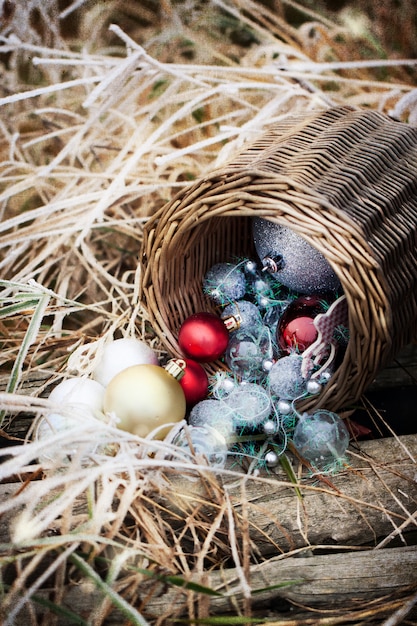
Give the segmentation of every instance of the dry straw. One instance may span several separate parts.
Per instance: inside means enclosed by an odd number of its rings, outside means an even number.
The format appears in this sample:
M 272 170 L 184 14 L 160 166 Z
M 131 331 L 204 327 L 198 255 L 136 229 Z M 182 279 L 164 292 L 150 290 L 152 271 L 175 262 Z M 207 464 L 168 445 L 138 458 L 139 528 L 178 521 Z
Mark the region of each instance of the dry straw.
M 301 596 L 286 594 L 299 573 L 277 583 L 261 565 L 273 554 L 283 561 L 323 543 L 351 552 L 361 544 L 403 538 L 416 522 L 410 503 L 414 501 L 415 443 L 395 438 L 384 462 L 351 453 L 349 464 L 334 482 L 315 484 L 307 478 L 278 471 L 276 476 L 245 475 L 237 465 L 217 477 L 201 459 L 192 458 L 171 444 L 146 441 L 71 413 L 80 427 L 54 436 L 48 443 L 30 441 L 39 417 L 53 408 L 45 397 L 53 384 L 72 374 L 88 376 L 104 344 L 116 336 L 138 336 L 149 342 L 163 359 L 167 350 L 151 326 L 141 298 L 139 261 L 145 223 L 179 191 L 223 165 L 270 124 L 281 124 L 291 114 L 306 114 L 342 104 L 394 112 L 404 119 L 415 117 L 415 94 L 406 68 L 414 61 L 382 61 L 385 77 L 380 74 L 381 61 L 368 30 L 357 34 L 301 8 L 305 23 L 297 29 L 281 15 L 250 1 L 227 3 L 216 1 L 192 5 L 172 2 L 137 4 L 74 2 L 60 13 L 57 1 L 25 3 L 3 3 L 2 50 L 5 63 L 0 101 L 0 208 L 2 375 L 2 432 L 12 445 L 1 450 L 1 607 L 3 624 L 160 624 L 169 623 L 167 614 L 206 619 L 216 611 L 247 619 L 256 612 L 255 591 L 264 588 L 300 603 Z M 403 590 L 400 580 L 384 590 L 391 602 L 369 605 L 362 597 L 359 617 L 398 609 L 395 586 Z M 68 35 L 68 19 L 77 16 L 77 36 Z M 332 536 L 328 541 L 328 523 L 317 513 L 322 509 L 331 520 Z M 363 59 L 353 60 L 359 45 L 363 47 Z M 402 552 L 404 572 L 411 556 Z M 309 582 L 300 591 L 309 592 Z

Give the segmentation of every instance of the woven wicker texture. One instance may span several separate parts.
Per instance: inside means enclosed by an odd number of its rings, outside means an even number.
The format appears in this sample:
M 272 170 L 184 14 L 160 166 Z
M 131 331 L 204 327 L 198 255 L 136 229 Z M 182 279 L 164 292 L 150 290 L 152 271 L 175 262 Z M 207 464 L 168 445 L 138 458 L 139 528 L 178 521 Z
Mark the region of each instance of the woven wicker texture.
M 179 354 L 176 338 L 180 324 L 190 314 L 212 308 L 202 293 L 202 278 L 209 267 L 215 263 L 254 256 L 250 218 L 257 216 L 288 226 L 303 237 L 324 255 L 339 277 L 348 302 L 350 341 L 342 363 L 320 395 L 309 402 L 333 410 L 347 408 L 358 399 L 375 375 L 399 350 L 416 336 L 417 318 L 417 130 L 377 112 L 338 107 L 306 115 L 287 118 L 281 123 L 271 126 L 266 133 L 221 168 L 183 190 L 146 224 L 141 276 L 143 300 L 154 328 L 172 354 Z

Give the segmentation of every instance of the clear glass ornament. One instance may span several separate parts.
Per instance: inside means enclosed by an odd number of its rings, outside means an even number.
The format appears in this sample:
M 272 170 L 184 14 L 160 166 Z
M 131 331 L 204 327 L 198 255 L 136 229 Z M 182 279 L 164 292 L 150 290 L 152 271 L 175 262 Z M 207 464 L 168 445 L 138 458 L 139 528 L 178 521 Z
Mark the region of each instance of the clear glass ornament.
M 343 420 L 335 413 L 321 409 L 311 414 L 306 413 L 300 416 L 298 423 L 294 431 L 293 438 L 293 442 L 300 454 L 314 466 L 320 469 L 330 469 L 336 466 L 343 459 L 349 444 L 349 433 Z
M 214 265 L 208 270 L 203 279 L 203 292 L 217 305 L 223 306 L 234 301 L 242 299 L 245 294 L 246 288 L 246 280 L 245 275 L 240 265 L 228 263 L 219 263 Z
M 181 429 L 172 441 L 173 444 L 189 452 L 205 458 L 211 467 L 218 469 L 222 469 L 225 465 L 228 452 L 228 447 L 225 438 L 215 429 L 207 425 L 205 426 L 189 426 L 185 429 Z
M 271 400 L 269 394 L 262 386 L 255 383 L 244 383 L 237 386 L 224 400 L 224 404 L 228 409 L 232 411 L 235 430 L 237 431 L 248 428 L 253 430 L 263 423 L 269 416 L 271 412 Z
M 265 377 L 266 373 L 264 366 L 264 362 L 274 358 L 274 347 L 270 331 L 267 327 L 263 325 L 252 330 L 238 330 L 230 337 L 228 346 L 225 353 L 225 359 L 228 366 L 233 373 L 241 379 L 247 381 L 258 381 Z
M 266 310 L 278 303 L 281 297 L 281 284 L 272 276 L 266 272 L 257 270 L 250 275 L 247 280 L 247 294 L 256 304 L 260 310 Z

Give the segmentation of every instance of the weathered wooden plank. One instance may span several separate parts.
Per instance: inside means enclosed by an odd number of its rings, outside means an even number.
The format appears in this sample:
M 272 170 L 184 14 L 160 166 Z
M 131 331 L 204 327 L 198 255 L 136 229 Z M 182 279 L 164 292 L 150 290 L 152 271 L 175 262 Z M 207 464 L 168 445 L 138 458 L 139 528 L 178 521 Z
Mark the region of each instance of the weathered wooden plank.
M 417 585 L 417 547 L 408 547 L 301 557 L 272 558 L 259 565 L 252 566 L 244 580 L 240 571 L 235 568 L 207 572 L 203 578 L 192 576 L 189 581 L 205 585 L 218 592 L 219 596 L 208 596 L 200 593 L 161 584 L 154 585 L 151 594 L 149 581 L 138 587 L 131 602 L 151 622 L 161 617 L 164 625 L 173 624 L 175 619 L 184 616 L 191 603 L 204 609 L 206 616 L 235 614 L 250 604 L 253 611 L 266 604 L 270 607 L 282 599 L 319 611 L 323 609 L 328 617 L 341 610 L 358 612 L 366 609 L 377 614 L 387 600 L 398 598 L 400 593 Z M 105 621 L 106 626 L 126 623 L 122 613 L 104 599 L 104 595 L 87 582 L 67 587 L 59 604 L 92 623 L 95 616 L 108 614 Z M 27 626 L 27 608 L 15 619 L 14 626 Z M 36 596 L 53 600 L 54 592 L 50 589 L 38 591 Z M 60 626 L 72 626 L 73 621 L 61 616 L 59 622 Z M 38 617 L 44 613 L 43 606 L 37 606 Z M 313 621 L 318 618 L 319 613 L 311 613 Z M 378 606 L 377 599 L 385 600 Z
M 411 519 L 409 511 L 414 512 L 417 499 L 417 465 L 413 459 L 417 459 L 417 436 L 406 436 L 397 439 L 367 441 L 360 444 L 360 454 L 351 450 L 348 469 L 330 478 L 333 488 L 317 479 L 301 481 L 302 500 L 296 496 L 294 488 L 283 485 L 287 478 L 281 469 L 276 472 L 277 481 L 235 481 L 225 487 L 237 513 L 245 514 L 251 527 L 251 537 L 257 548 L 263 555 L 281 551 L 285 552 L 308 544 L 335 544 L 362 545 L 368 542 L 372 544 L 393 531 L 393 525 L 404 526 L 405 531 L 417 530 L 416 519 Z M 196 506 L 196 496 L 203 496 L 199 483 L 179 480 L 173 482 L 169 502 L 177 505 L 175 511 L 185 518 L 187 514 L 192 514 Z
M 361 442 L 357 451 L 351 446 L 348 468 L 330 478 L 331 485 L 316 478 L 301 480 L 300 487 L 303 497 L 297 497 L 294 487 L 290 486 L 286 474 L 278 468 L 274 474 L 264 475 L 263 480 L 249 479 L 224 478 L 219 488 L 226 490 L 237 514 L 245 513 L 249 522 L 252 540 L 263 555 L 291 550 L 308 544 L 353 545 L 375 544 L 380 538 L 395 532 L 395 527 L 403 526 L 403 532 L 417 531 L 417 520 L 411 516 L 416 510 L 417 494 L 417 434 L 388 440 L 374 440 Z M 165 506 L 167 519 L 171 515 L 174 528 L 187 522 L 187 517 L 195 512 L 196 505 L 201 506 L 201 499 L 206 500 L 205 509 L 208 514 L 216 513 L 216 503 L 211 504 L 202 482 L 186 480 L 175 475 L 159 497 Z M 21 487 L 19 483 L 0 485 L 0 501 L 13 498 L 13 494 Z M 8 528 L 14 512 L 3 516 L 3 521 L 0 525 L 0 543 L 7 543 L 9 539 Z M 37 481 L 33 481 L 24 488 L 31 492 L 33 499 L 37 499 Z M 82 502 L 76 502 L 77 514 L 82 510 Z

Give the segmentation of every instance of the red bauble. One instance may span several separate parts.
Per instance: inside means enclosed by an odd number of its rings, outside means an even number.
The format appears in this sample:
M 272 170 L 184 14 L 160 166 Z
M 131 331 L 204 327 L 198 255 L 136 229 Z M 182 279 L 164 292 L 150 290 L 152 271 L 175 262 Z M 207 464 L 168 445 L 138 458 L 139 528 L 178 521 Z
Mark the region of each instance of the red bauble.
M 285 350 L 288 351 L 288 349 L 301 353 L 305 350 L 317 339 L 318 333 L 315 327 L 313 318 L 302 316 L 304 317 L 299 317 L 292 320 L 282 329 L 282 338 L 285 343 Z
M 179 330 L 178 341 L 180 347 L 184 355 L 199 362 L 210 362 L 218 359 L 223 355 L 227 347 L 229 339 L 229 333 L 224 323 L 220 318 L 213 314 L 208 312 L 201 312 L 192 315 L 186 319 Z
M 317 339 L 318 333 L 314 325 L 314 318 L 319 314 L 324 312 L 323 301 L 317 296 L 314 295 L 310 296 L 302 296 L 293 301 L 285 310 L 279 322 L 277 329 L 277 340 L 280 348 L 286 355 L 294 351 L 298 353 L 302 353 Z
M 185 373 L 179 381 L 184 393 L 186 400 L 188 406 L 192 406 L 205 399 L 208 393 L 208 383 L 209 385 L 208 377 L 203 367 L 196 361 L 189 359 L 185 359 Z

